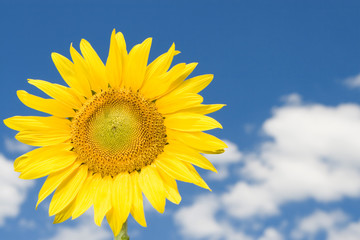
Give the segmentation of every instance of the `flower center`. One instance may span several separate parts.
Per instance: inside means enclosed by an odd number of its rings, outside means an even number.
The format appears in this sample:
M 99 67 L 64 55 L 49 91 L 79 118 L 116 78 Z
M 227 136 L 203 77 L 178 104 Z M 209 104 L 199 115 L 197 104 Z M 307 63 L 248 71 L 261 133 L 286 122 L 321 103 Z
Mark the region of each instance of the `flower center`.
M 75 151 L 83 162 L 88 165 L 90 171 L 98 172 L 105 176 L 109 175 L 114 176 L 122 172 L 131 172 L 142 168 L 152 163 L 163 150 L 166 143 L 166 130 L 162 115 L 157 111 L 156 104 L 144 98 L 139 94 L 125 89 L 119 90 L 110 88 L 106 91 L 96 94 L 83 105 L 74 118 L 71 125 L 71 138 Z

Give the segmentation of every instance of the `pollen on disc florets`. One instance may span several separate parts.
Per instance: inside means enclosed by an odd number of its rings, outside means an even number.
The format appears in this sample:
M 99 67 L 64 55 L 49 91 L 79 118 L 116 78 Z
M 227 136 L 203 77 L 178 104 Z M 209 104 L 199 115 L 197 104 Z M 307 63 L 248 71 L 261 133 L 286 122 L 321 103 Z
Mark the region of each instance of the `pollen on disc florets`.
M 155 103 L 146 99 L 140 94 L 127 89 L 118 89 L 110 88 L 105 91 L 96 94 L 84 104 L 74 117 L 71 126 L 71 138 L 74 150 L 79 156 L 83 163 L 88 165 L 89 171 L 98 172 L 105 176 L 109 175 L 114 176 L 122 172 L 127 172 L 138 171 L 142 168 L 152 163 L 163 150 L 166 143 L 166 129 L 164 123 L 163 117 L 157 110 Z

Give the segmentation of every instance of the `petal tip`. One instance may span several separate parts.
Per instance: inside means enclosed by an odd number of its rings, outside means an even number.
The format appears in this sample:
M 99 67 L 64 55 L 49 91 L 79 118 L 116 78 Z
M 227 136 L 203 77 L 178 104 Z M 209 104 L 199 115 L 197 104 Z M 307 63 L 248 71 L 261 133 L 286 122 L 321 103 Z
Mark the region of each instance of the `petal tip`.
M 11 122 L 10 124 L 11 119 L 10 121 L 11 118 L 6 118 L 8 119 L 3 119 L 3 121 L 4 125 L 5 125 L 9 128 L 11 128 Z

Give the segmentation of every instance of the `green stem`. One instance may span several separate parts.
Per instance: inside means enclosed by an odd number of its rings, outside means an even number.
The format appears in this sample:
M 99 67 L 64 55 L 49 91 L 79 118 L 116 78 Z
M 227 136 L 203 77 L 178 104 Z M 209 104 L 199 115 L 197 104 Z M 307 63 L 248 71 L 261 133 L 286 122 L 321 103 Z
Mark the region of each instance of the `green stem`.
M 127 233 L 127 220 L 123 223 L 122 228 L 119 234 L 120 235 L 118 235 L 113 239 L 116 240 L 128 240 L 130 239 Z

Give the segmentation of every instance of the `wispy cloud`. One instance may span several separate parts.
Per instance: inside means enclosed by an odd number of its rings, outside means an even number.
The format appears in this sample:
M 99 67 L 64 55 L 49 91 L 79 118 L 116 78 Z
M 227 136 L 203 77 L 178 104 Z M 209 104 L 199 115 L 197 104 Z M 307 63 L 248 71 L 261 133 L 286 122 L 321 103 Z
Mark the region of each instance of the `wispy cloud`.
M 5 147 L 8 152 L 13 153 L 23 153 L 28 151 L 32 149 L 32 147 L 28 145 L 22 143 L 16 140 L 8 138 L 5 138 L 4 141 Z
M 243 126 L 243 127 L 246 134 L 250 134 L 253 133 L 256 127 L 254 124 L 248 123 Z
M 302 102 L 302 98 L 299 94 L 295 93 L 291 93 L 293 94 L 284 95 L 286 96 L 281 97 L 281 101 L 282 101 L 287 105 L 300 105 Z
M 36 222 L 34 220 L 30 219 L 21 218 L 18 222 L 19 227 L 22 229 L 35 229 L 36 227 Z
M 345 85 L 351 88 L 359 88 L 360 86 L 360 74 L 358 74 L 358 75 L 347 78 L 344 80 L 343 81 Z

